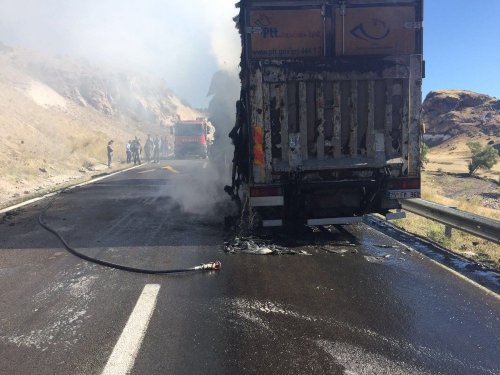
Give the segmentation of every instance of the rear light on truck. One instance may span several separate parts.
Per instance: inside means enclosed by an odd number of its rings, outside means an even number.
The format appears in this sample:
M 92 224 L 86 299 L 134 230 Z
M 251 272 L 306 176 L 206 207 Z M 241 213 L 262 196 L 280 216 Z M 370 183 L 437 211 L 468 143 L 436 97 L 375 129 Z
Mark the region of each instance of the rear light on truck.
M 250 197 L 257 197 L 278 196 L 282 196 L 283 194 L 282 188 L 278 186 L 264 186 L 260 187 L 254 186 L 250 188 Z
M 390 179 L 388 183 L 388 189 L 393 190 L 416 190 L 420 189 L 421 185 L 421 183 L 420 178 L 393 178 L 395 179 Z

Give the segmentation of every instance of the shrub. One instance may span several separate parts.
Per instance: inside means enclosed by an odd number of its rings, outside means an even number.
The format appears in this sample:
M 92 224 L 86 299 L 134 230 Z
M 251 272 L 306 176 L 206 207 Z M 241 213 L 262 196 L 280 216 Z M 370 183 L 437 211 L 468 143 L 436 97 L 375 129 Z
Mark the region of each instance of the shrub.
M 489 170 L 497 163 L 498 159 L 498 154 L 497 150 L 492 147 L 488 145 L 483 147 L 477 142 L 470 142 L 467 144 L 472 153 L 471 160 L 469 166 L 469 175 L 473 175 L 478 169 L 485 169 Z
M 85 161 L 82 166 L 84 168 L 90 171 L 94 169 L 92 168 L 94 167 L 93 163 L 89 162 L 90 161 Z

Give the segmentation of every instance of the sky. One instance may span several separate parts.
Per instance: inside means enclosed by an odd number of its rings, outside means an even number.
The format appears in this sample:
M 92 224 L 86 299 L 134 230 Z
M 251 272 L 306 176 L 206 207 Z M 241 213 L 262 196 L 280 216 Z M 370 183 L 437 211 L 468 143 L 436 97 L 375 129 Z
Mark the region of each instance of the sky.
M 500 0 L 426 0 L 424 4 L 424 58 L 426 62 L 426 75 L 423 86 L 423 92 L 425 96 L 430 90 L 443 89 L 466 89 L 500 98 Z
M 234 0 L 0 0 L 0 42 L 16 47 L 32 48 L 66 55 L 83 57 L 92 62 L 103 63 L 139 70 L 163 77 L 169 86 L 176 94 L 196 107 L 207 107 L 208 101 L 207 92 L 213 73 L 220 69 L 237 72 L 240 52 L 239 37 L 231 18 L 237 14 Z M 465 89 L 500 97 L 500 0 L 426 0 L 424 16 L 426 75 L 423 87 L 424 96 L 432 89 Z

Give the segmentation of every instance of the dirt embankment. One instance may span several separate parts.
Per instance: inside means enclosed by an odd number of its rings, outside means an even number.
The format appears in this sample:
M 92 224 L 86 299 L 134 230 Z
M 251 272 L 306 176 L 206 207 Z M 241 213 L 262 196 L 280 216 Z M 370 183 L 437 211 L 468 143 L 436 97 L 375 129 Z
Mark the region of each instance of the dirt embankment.
M 100 173 L 107 168 L 106 146 L 109 140 L 114 139 L 114 168 L 118 167 L 125 158 L 125 143 L 136 135 L 144 141 L 147 133 L 166 136 L 170 134 L 168 127 L 178 119 L 193 119 L 199 116 L 198 112 L 186 106 L 170 91 L 162 80 L 129 72 L 118 72 L 93 66 L 87 63 L 26 50 L 14 49 L 0 44 L 0 146 L 3 150 L 0 154 L 0 208 L 75 181 L 87 179 L 92 174 Z

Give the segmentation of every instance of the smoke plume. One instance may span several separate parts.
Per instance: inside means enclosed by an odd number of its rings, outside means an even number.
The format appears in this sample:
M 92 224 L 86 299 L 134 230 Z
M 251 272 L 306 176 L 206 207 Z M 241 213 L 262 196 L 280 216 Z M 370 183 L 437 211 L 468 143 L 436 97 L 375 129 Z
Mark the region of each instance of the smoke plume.
M 218 70 L 236 71 L 239 57 L 239 39 L 232 18 L 237 13 L 232 0 L 185 0 L 181 2 L 158 0 L 99 0 L 77 1 L 55 0 L 0 0 L 0 41 L 18 47 L 34 48 L 48 52 L 83 57 L 91 62 L 144 71 L 163 77 L 176 94 L 186 99 L 194 106 L 205 107 L 207 103 L 206 93 L 213 73 Z

